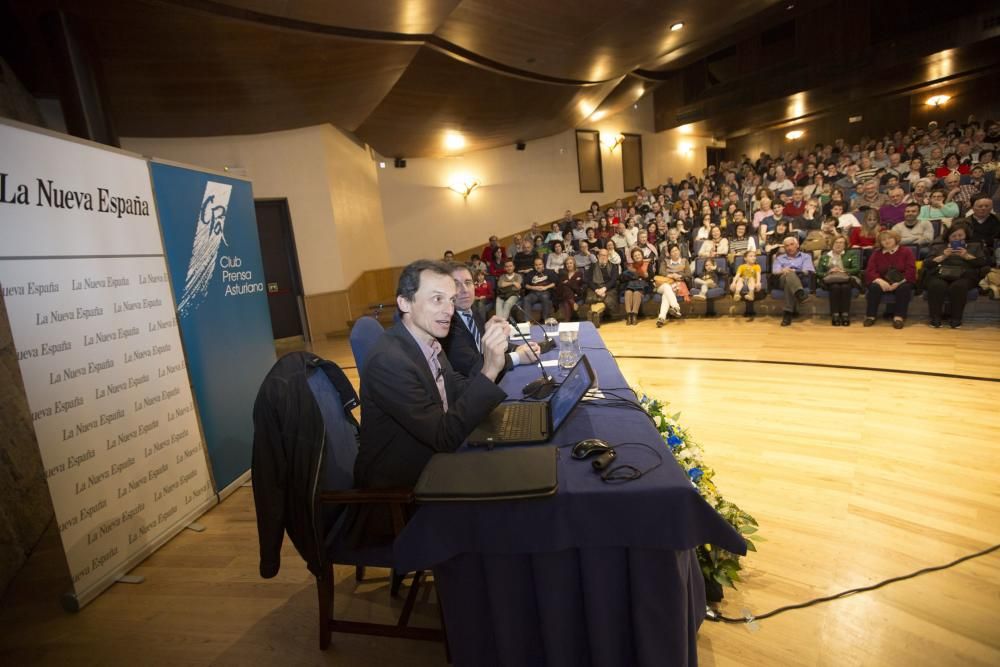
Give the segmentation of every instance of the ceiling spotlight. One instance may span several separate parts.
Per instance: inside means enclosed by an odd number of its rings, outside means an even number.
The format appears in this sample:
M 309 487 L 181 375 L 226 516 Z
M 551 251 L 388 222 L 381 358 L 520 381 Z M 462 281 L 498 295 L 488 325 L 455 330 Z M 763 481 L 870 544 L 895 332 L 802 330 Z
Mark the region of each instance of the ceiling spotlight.
M 946 95 L 935 95 L 928 99 L 926 102 L 927 105 L 938 107 L 944 104 L 950 100 L 950 96 Z
M 460 150 L 465 147 L 466 143 L 465 138 L 460 133 L 454 132 L 450 132 L 445 135 L 444 142 L 446 149 L 450 151 Z
M 804 130 L 792 130 L 785 134 L 786 139 L 791 140 L 795 140 L 801 138 L 804 134 Z
M 681 30 L 684 26 L 685 24 L 682 22 L 676 22 L 670 26 L 670 31 L 677 31 Z

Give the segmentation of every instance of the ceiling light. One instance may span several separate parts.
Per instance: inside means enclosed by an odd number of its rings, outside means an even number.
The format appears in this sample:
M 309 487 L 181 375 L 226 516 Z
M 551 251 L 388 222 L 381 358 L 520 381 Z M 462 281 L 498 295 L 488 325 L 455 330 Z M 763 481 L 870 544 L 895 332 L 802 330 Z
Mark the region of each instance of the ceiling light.
M 793 140 L 799 139 L 805 134 L 803 130 L 792 130 L 785 134 L 786 139 Z
M 670 30 L 673 31 L 677 31 L 681 30 L 684 26 L 685 24 L 682 22 L 676 22 L 670 26 Z
M 927 105 L 938 107 L 944 104 L 950 100 L 950 96 L 946 95 L 935 95 L 928 99 L 926 102 Z
M 450 132 L 445 135 L 444 142 L 446 149 L 450 151 L 460 150 L 465 147 L 466 143 L 465 139 L 460 133 L 454 132 Z

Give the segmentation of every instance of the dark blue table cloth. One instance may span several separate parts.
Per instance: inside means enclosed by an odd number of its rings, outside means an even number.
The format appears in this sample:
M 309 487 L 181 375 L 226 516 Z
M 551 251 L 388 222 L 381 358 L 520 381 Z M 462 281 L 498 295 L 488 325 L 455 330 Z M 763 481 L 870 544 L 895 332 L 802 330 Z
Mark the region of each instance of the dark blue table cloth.
M 543 499 L 497 502 L 427 504 L 419 508 L 393 546 L 398 571 L 432 569 L 442 604 L 454 665 L 482 667 L 489 665 L 697 665 L 696 633 L 705 613 L 704 583 L 692 548 L 706 542 L 743 555 L 746 543 L 699 495 L 647 417 L 637 411 L 584 401 L 545 447 L 568 445 L 587 437 L 599 437 L 611 443 L 643 442 L 658 449 L 664 462 L 637 480 L 613 484 L 605 483 L 586 461 L 573 460 L 568 447 L 559 450 L 557 495 Z M 580 342 L 604 391 L 634 399 L 617 365 L 592 324 L 581 323 Z M 643 447 L 620 447 L 615 464 L 629 463 L 644 471 L 657 463 L 657 456 Z M 520 387 L 539 375 L 538 367 L 520 367 L 505 375 L 501 385 L 512 399 L 521 397 Z M 456 456 L 475 456 L 477 451 L 464 448 Z M 556 367 L 545 369 L 560 380 Z M 542 357 L 557 358 L 557 350 Z

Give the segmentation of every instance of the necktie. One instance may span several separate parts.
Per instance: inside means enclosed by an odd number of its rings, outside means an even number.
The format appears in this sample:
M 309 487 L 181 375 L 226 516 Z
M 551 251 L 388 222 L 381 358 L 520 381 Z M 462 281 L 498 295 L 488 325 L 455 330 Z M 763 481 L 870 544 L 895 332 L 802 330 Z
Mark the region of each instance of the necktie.
M 481 335 L 472 313 L 468 311 L 460 313 L 462 316 L 467 326 L 474 338 L 478 350 L 482 353 L 481 344 Z
M 430 345 L 432 351 L 429 360 L 432 372 L 442 403 L 444 412 L 448 412 L 448 404 L 442 364 L 439 357 L 442 352 L 442 348 L 437 340 L 433 340 Z

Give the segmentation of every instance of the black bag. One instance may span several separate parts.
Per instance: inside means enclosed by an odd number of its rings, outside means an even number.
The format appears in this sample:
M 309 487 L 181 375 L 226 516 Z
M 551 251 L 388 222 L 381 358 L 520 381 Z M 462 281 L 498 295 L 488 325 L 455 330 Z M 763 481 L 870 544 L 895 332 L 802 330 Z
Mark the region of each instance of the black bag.
M 940 264 L 938 270 L 937 275 L 944 280 L 950 282 L 962 278 L 965 272 L 964 268 L 960 266 Z
M 905 280 L 904 274 L 895 267 L 891 267 L 885 272 L 884 279 L 891 284 L 895 284 L 901 282 Z
M 823 284 L 828 285 L 841 284 L 849 282 L 851 278 L 848 274 L 841 272 L 827 274 L 823 279 Z

